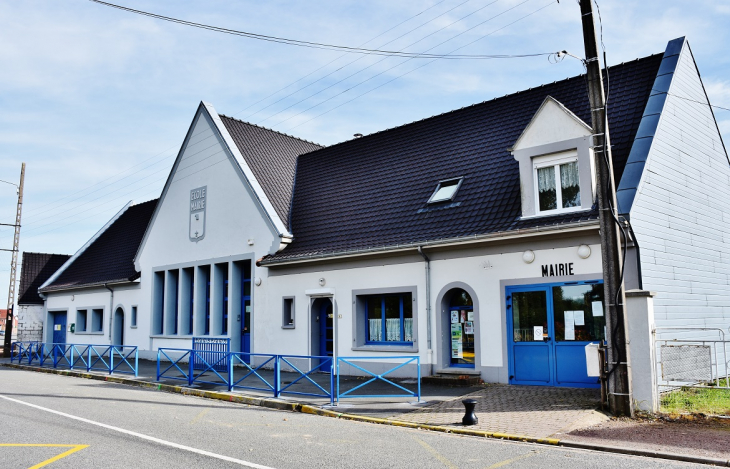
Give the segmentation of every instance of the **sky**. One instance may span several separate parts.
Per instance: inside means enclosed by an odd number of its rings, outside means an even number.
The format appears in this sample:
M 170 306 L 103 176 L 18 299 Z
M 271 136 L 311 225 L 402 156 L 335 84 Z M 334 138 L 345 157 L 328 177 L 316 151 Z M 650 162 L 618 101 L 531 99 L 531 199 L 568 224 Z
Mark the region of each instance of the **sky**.
M 200 29 L 126 12 L 86 0 L 0 0 L 0 180 L 18 184 L 21 162 L 27 163 L 19 251 L 73 254 L 130 200 L 138 203 L 158 197 L 200 101 L 211 103 L 221 113 L 324 145 L 348 140 L 356 133 L 367 134 L 583 73 L 581 61 L 568 57 L 558 62 L 545 55 L 515 58 L 444 60 L 373 56 L 293 46 Z M 567 51 L 578 57 L 584 56 L 579 6 L 575 0 L 371 0 L 367 2 L 343 0 L 297 1 L 210 0 L 206 1 L 117 0 L 122 6 L 198 23 L 271 36 L 352 47 L 398 51 L 475 55 L 526 55 Z M 683 36 L 688 39 L 712 105 L 730 109 L 730 0 L 644 0 L 640 1 L 598 0 L 607 64 L 612 65 L 664 51 L 668 40 Z M 14 223 L 17 198 L 15 186 L 0 182 L 0 223 Z M 0 309 L 6 306 L 11 254 L 0 250 Z M 730 110 L 713 109 L 725 143 L 730 142 Z M 13 228 L 0 226 L 0 249 L 12 248 Z

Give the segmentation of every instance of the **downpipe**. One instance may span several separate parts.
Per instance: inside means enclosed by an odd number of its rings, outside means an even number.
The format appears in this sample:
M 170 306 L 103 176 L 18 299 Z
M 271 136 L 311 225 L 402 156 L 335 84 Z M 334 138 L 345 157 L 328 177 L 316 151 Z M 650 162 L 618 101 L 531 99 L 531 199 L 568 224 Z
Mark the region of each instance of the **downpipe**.
M 108 337 L 110 345 L 116 345 L 112 343 L 112 335 L 113 313 L 114 290 L 105 283 L 104 286 L 106 289 L 110 291 L 110 299 L 109 318 Z
M 433 361 L 432 339 L 431 310 L 431 283 L 430 260 L 423 250 L 421 245 L 417 247 L 418 252 L 423 258 L 425 262 L 426 290 L 426 301 L 427 323 L 427 352 L 429 363 L 429 376 L 433 375 L 434 366 Z

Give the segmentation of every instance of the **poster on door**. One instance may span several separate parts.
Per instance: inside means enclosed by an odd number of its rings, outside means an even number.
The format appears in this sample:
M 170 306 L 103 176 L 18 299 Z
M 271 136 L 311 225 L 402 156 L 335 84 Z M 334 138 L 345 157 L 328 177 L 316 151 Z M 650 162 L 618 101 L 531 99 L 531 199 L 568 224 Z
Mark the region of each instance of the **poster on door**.
M 474 333 L 473 322 L 471 321 L 466 321 L 464 325 L 464 333 L 468 335 L 473 335 Z
M 451 357 L 454 358 L 459 359 L 463 358 L 463 346 L 461 340 L 452 340 L 452 344 Z
M 457 323 L 459 323 L 459 311 L 451 311 L 451 322 L 452 324 Z

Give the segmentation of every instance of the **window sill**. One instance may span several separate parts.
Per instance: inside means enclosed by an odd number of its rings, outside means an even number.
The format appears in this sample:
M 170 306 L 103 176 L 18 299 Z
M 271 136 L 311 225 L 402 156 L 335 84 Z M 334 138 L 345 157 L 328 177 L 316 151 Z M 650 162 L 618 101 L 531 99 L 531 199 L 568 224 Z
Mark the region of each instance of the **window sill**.
M 586 208 L 580 207 L 580 208 L 565 210 L 560 210 L 545 212 L 541 212 L 535 215 L 523 216 L 520 217 L 520 220 L 530 219 L 537 218 L 544 218 L 552 216 L 557 216 L 571 213 L 588 212 L 592 210 L 592 207 Z
M 129 327 L 132 329 L 137 329 L 138 326 L 134 325 Z
M 418 353 L 418 347 L 415 343 L 411 345 L 385 345 L 373 344 L 354 346 L 350 350 L 357 351 L 362 351 L 385 352 L 393 352 Z
M 283 324 L 282 329 L 295 329 L 295 325 L 284 325 Z

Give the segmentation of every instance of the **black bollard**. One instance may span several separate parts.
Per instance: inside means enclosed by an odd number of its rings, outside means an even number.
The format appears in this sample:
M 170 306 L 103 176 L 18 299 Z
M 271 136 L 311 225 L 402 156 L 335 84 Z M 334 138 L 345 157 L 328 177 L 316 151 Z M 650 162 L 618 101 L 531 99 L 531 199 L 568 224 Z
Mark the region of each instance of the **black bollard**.
M 462 425 L 474 425 L 478 423 L 478 419 L 474 412 L 475 406 L 477 402 L 475 399 L 465 399 L 461 401 L 465 407 L 465 414 L 462 420 Z

